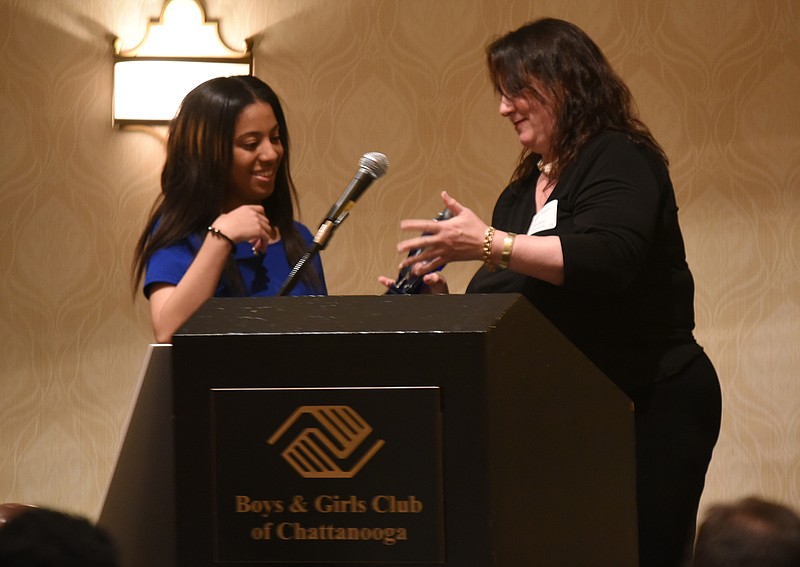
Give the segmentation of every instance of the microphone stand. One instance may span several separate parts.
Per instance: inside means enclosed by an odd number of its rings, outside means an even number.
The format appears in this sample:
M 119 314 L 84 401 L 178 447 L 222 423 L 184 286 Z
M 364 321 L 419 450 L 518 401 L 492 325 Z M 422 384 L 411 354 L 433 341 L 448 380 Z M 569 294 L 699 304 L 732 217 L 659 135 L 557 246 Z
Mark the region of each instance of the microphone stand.
M 289 275 L 280 288 L 277 295 L 282 296 L 288 293 L 294 286 L 298 278 L 310 259 L 326 247 L 328 241 L 335 230 L 345 219 L 349 215 L 349 211 L 359 197 L 374 180 L 384 175 L 388 166 L 388 161 L 385 155 L 377 152 L 371 152 L 363 155 L 359 161 L 359 168 L 355 176 L 348 185 L 342 195 L 333 206 L 315 235 L 312 244 L 292 269 Z
M 296 283 L 299 277 L 309 260 L 313 258 L 322 248 L 315 242 L 314 242 L 295 265 L 282 285 L 277 295 L 279 296 L 283 296 L 290 292 Z
M 277 296 L 283 296 L 290 292 L 293 288 L 302 272 L 310 260 L 326 247 L 328 241 L 337 227 L 340 225 L 349 214 L 349 207 L 347 207 L 335 221 L 327 220 L 321 225 L 316 234 L 311 245 L 301 258 L 297 262 L 282 285 L 278 292 Z

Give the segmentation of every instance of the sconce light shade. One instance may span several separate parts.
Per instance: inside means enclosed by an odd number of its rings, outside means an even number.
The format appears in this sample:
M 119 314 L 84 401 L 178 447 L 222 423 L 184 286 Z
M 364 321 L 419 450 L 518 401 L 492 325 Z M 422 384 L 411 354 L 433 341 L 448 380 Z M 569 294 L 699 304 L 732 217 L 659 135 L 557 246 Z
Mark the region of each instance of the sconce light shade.
M 239 52 L 229 47 L 220 39 L 217 21 L 206 22 L 202 6 L 195 0 L 166 0 L 159 20 L 152 20 L 148 23 L 146 35 L 140 44 L 131 50 L 123 51 L 120 39 L 115 39 L 114 46 L 113 124 L 118 125 L 134 124 L 147 125 L 166 125 L 173 118 L 184 96 L 196 86 L 214 77 L 236 75 L 251 75 L 253 70 L 252 41 L 247 39 L 245 51 Z

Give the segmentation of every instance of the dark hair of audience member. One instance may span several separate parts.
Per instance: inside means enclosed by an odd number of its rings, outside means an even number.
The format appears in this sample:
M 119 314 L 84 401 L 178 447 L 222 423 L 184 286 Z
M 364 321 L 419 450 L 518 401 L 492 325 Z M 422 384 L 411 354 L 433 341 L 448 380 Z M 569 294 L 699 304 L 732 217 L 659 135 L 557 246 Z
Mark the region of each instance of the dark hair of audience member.
M 118 567 L 117 550 L 112 540 L 106 533 L 83 518 L 48 509 L 38 508 L 31 508 L 10 519 L 0 530 L 0 566 L 5 567 Z
M 786 506 L 754 497 L 750 497 L 732 504 L 718 505 L 711 508 L 700 527 L 696 542 L 693 567 L 800 567 L 800 516 Z

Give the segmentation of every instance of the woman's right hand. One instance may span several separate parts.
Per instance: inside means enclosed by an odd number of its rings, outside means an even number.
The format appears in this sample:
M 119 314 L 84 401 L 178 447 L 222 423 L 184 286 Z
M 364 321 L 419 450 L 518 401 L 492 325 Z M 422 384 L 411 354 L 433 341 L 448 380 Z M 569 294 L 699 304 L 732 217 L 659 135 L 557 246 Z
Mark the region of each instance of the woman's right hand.
M 484 236 L 487 225 L 477 217 L 475 213 L 451 197 L 445 191 L 441 195 L 445 207 L 452 212 L 452 218 L 438 222 L 426 219 L 411 219 L 401 221 L 400 228 L 404 231 L 419 231 L 422 235 L 398 242 L 397 251 L 403 254 L 415 249 L 422 249 L 422 253 L 406 258 L 401 264 L 401 269 L 407 266 L 413 265 L 412 272 L 415 276 L 432 272 L 451 262 L 458 261 L 481 260 L 484 241 Z
M 264 253 L 268 244 L 278 239 L 279 236 L 275 227 L 271 226 L 269 220 L 266 216 L 262 205 L 242 205 L 227 213 L 223 213 L 216 218 L 211 225 L 236 243 L 245 242 L 251 243 L 255 252 Z

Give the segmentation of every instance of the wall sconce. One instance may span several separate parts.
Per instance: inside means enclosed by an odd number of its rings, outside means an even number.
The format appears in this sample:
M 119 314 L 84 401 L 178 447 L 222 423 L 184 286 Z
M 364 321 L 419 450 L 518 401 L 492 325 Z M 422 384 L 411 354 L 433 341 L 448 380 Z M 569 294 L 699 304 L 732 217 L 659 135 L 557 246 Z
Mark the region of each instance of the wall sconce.
M 144 39 L 139 45 L 123 52 L 120 38 L 114 39 L 113 125 L 168 125 L 186 94 L 199 84 L 214 77 L 236 75 L 251 75 L 253 70 L 252 39 L 246 40 L 246 49 L 242 52 L 231 49 L 220 39 L 217 21 L 206 21 L 203 8 L 198 0 L 166 0 L 160 19 L 149 21 Z

